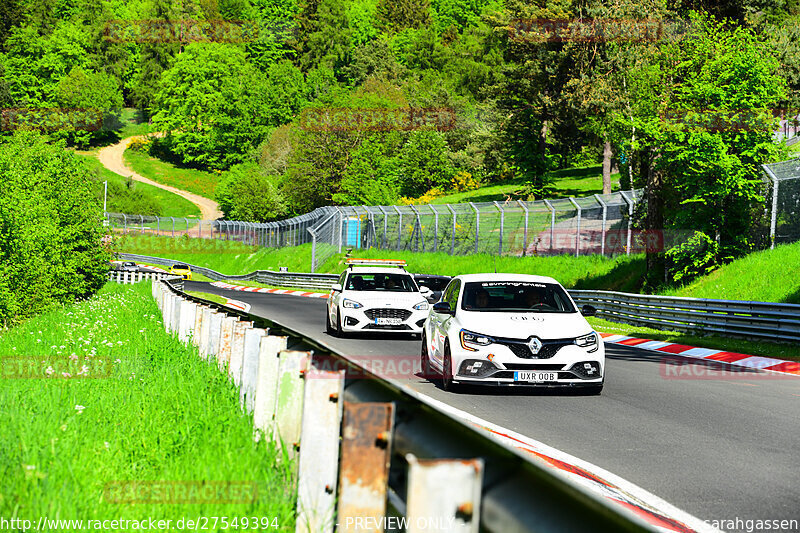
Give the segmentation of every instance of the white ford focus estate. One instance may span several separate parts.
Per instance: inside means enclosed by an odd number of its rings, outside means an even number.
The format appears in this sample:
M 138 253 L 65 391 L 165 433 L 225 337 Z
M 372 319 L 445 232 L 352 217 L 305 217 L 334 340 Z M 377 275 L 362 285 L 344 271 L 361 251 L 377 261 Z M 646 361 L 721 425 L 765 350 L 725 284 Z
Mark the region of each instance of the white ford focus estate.
M 584 317 L 593 315 L 596 309 L 586 305 L 580 312 L 565 289 L 555 279 L 540 276 L 511 274 L 474 274 L 454 277 L 444 291 L 441 301 L 433 305 L 423 326 L 421 357 L 424 376 L 441 376 L 443 388 L 448 390 L 461 383 L 521 386 L 580 387 L 591 393 L 600 393 L 604 384 L 605 355 L 603 342 Z
M 408 333 L 419 335 L 428 312 L 429 304 L 411 274 L 406 271 L 404 261 L 352 259 L 348 261 L 348 267 L 333 286 L 327 303 L 326 328 L 329 334 L 340 336 L 344 333 Z

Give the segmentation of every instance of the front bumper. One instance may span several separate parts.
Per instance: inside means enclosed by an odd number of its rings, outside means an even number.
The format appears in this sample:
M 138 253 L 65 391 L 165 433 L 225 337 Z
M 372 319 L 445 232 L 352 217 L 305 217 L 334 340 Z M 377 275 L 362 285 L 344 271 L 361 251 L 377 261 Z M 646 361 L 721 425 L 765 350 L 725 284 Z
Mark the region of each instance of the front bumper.
M 602 340 L 597 349 L 592 352 L 575 345 L 568 345 L 558 348 L 553 355 L 547 358 L 522 358 L 517 356 L 507 347 L 500 345 L 490 345 L 475 351 L 468 351 L 459 346 L 451 351 L 454 382 L 461 383 L 491 385 L 547 387 L 589 387 L 603 384 L 605 372 L 605 355 Z M 542 381 L 531 381 L 525 378 L 532 372 L 546 374 L 547 379 Z
M 349 332 L 361 332 L 368 333 L 383 332 L 406 333 L 422 333 L 424 322 L 428 315 L 428 310 L 420 310 L 393 308 L 389 309 L 383 308 L 375 310 L 364 307 L 357 309 L 340 307 L 339 311 L 342 331 Z M 399 324 L 378 324 L 376 318 L 387 318 L 401 319 Z

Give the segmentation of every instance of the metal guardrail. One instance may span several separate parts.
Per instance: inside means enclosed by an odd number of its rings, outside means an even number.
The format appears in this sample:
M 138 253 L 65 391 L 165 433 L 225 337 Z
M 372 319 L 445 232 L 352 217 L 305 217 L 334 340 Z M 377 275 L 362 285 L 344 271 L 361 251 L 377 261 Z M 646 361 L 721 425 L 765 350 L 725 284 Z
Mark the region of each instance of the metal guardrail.
M 267 270 L 259 270 L 243 275 L 227 275 L 205 267 L 190 264 L 183 261 L 136 254 L 120 253 L 118 255 L 121 260 L 132 261 L 137 261 L 169 267 L 176 263 L 189 264 L 193 272 L 201 274 L 215 281 L 222 280 L 240 280 L 255 281 L 270 285 L 296 287 L 302 289 L 320 289 L 327 290 L 339 279 L 337 274 L 318 274 L 283 272 L 279 272 Z
M 291 456 L 298 456 L 298 531 L 332 531 L 336 522 L 340 531 L 357 531 L 351 520 L 355 516 L 377 521 L 383 517 L 448 517 L 448 531 L 467 532 L 622 532 L 659 531 L 655 526 L 568 478 L 532 461 L 530 457 L 492 438 L 462 420 L 437 408 L 429 398 L 396 381 L 382 377 L 346 355 L 279 322 L 188 295 L 170 283 L 154 283 L 153 295 L 161 309 L 167 329 L 183 341 L 198 346 L 199 355 L 226 372 L 241 389 L 242 409 L 252 414 L 256 430 L 264 429 L 263 437 L 275 440 Z M 325 378 L 313 379 L 317 372 Z
M 763 302 L 707 299 L 634 294 L 608 291 L 570 290 L 570 294 L 578 305 L 591 304 L 598 309 L 597 317 L 628 324 L 693 333 L 713 333 L 746 338 L 787 341 L 800 341 L 800 305 Z
M 569 290 L 577 305 L 590 304 L 598 309 L 598 317 L 617 322 L 660 329 L 703 334 L 712 333 L 754 339 L 789 341 L 800 341 L 800 305 L 764 302 L 708 299 L 636 294 L 610 291 Z M 272 285 L 329 290 L 339 277 L 335 274 L 288 273 L 261 270 L 238 276 L 226 276 L 210 269 L 192 266 L 193 271 L 198 272 L 212 279 L 253 280 Z M 132 254 L 119 254 L 122 260 L 141 261 L 170 266 L 178 261 Z

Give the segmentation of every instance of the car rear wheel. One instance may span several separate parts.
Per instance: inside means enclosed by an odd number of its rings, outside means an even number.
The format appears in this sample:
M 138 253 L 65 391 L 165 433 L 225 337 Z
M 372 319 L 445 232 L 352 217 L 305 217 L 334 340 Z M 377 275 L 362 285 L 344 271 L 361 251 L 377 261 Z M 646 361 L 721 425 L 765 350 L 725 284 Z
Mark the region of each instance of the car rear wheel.
M 334 330 L 331 324 L 330 319 L 330 313 L 328 309 L 326 307 L 326 333 L 330 335 L 334 335 Z
M 455 390 L 456 386 L 453 379 L 452 363 L 449 345 L 446 346 L 443 360 L 442 381 L 442 388 L 446 391 L 452 392 Z
M 424 378 L 432 382 L 438 381 L 437 376 L 432 367 L 428 356 L 427 341 L 425 334 L 423 332 L 421 335 L 421 352 L 420 350 L 421 368 L 422 374 Z

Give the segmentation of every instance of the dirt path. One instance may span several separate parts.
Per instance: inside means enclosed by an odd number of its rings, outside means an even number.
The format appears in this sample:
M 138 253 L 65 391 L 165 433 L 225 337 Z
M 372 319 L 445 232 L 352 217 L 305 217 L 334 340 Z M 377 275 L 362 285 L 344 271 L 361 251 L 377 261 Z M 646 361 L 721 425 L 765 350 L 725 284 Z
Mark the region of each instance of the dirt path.
M 105 147 L 98 151 L 98 158 L 102 165 L 113 172 L 126 177 L 129 176 L 134 180 L 142 182 L 176 194 L 188 200 L 199 207 L 203 220 L 215 220 L 222 217 L 223 213 L 219 209 L 218 204 L 214 201 L 189 192 L 156 182 L 136 173 L 125 164 L 123 157 L 124 152 L 130 142 L 140 136 L 133 136 L 121 140 L 117 144 Z

